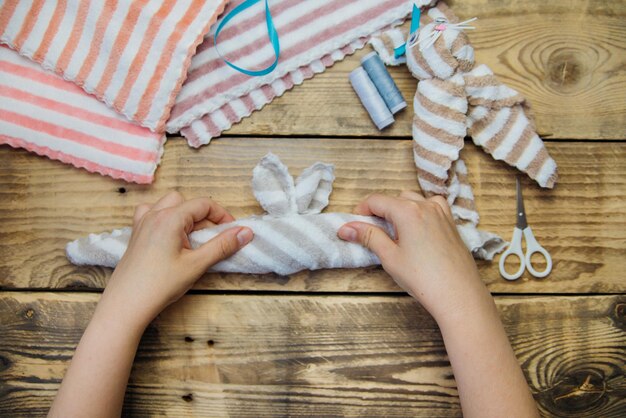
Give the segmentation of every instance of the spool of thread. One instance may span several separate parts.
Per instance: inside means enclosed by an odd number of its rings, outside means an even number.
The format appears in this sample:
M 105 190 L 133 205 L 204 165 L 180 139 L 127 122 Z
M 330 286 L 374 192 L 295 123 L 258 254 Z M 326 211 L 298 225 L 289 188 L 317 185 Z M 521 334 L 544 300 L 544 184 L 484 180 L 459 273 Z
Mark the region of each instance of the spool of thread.
M 374 51 L 362 58 L 361 61 L 362 66 L 365 70 L 376 87 L 390 111 L 394 114 L 407 107 L 407 104 L 401 93 L 378 54 Z
M 374 84 L 363 67 L 358 67 L 350 73 L 349 78 L 353 88 L 357 94 L 361 102 L 368 112 L 372 120 L 380 131 L 394 122 L 394 118 Z

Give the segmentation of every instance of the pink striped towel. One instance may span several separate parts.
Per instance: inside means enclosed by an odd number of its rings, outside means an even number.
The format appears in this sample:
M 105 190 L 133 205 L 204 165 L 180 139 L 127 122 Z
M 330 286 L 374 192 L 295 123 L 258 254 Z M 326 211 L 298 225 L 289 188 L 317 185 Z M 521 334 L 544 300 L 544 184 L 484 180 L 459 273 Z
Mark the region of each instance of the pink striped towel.
M 163 150 L 165 135 L 154 133 L 146 128 L 138 126 L 112 110 L 76 85 L 61 78 L 4 46 L 0 46 L 0 143 L 22 148 L 90 171 L 137 183 L 151 183 Z
M 202 38 L 224 7 L 226 0 L 120 0 L 112 1 L 90 0 L 40 0 L 34 1 L 0 0 L 0 41 L 49 69 L 76 83 L 131 120 L 158 132 L 163 131 L 175 98 L 186 75 L 191 58 Z
M 406 0 L 272 0 L 270 7 L 281 42 L 281 54 L 279 64 L 272 73 L 261 77 L 251 77 L 237 72 L 226 65 L 213 46 L 213 31 L 208 35 L 192 60 L 188 77 L 176 100 L 167 128 L 168 132 L 176 132 L 186 127 L 182 134 L 189 136 L 191 145 L 199 146 L 229 127 L 293 85 L 321 70 L 364 44 L 360 39 L 403 19 L 410 13 L 413 3 Z M 231 61 L 246 68 L 260 68 L 269 64 L 274 58 L 273 51 L 267 39 L 263 6 L 259 3 L 237 16 L 222 30 L 219 40 L 219 51 Z M 243 0 L 234 0 L 229 3 L 226 12 L 240 4 Z M 425 0 L 417 0 L 416 4 L 429 3 Z M 318 70 L 311 69 L 311 65 L 318 65 Z

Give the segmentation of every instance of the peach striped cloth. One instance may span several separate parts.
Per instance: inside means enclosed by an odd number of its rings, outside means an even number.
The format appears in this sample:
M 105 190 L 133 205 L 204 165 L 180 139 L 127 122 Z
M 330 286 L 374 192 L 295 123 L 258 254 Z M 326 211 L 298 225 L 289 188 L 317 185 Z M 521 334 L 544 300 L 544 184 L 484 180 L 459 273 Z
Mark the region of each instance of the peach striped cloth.
M 165 136 L 132 123 L 74 84 L 51 72 L 4 46 L 0 46 L 0 143 L 20 148 L 100 174 L 137 183 L 151 183 L 162 153 Z
M 405 18 L 411 12 L 412 2 L 405 0 L 272 0 L 269 5 L 281 43 L 281 53 L 279 63 L 275 70 L 266 76 L 252 77 L 237 72 L 226 65 L 214 47 L 213 32 L 208 35 L 193 58 L 188 77 L 176 100 L 167 128 L 168 132 L 176 132 L 184 128 L 183 134 L 188 136 L 192 146 L 199 146 L 229 127 L 293 85 L 323 69 L 355 48 L 363 46 L 363 41 L 358 45 L 352 43 Z M 267 29 L 265 24 L 264 9 L 260 3 L 255 7 L 251 7 L 231 21 L 221 32 L 219 40 L 219 51 L 233 63 L 251 69 L 264 67 L 274 60 L 273 50 L 267 40 Z M 233 0 L 229 4 L 225 13 L 240 4 L 243 0 Z M 418 4 L 429 3 L 425 0 L 416 0 Z M 317 64 L 317 70 L 310 67 Z
M 20 53 L 81 86 L 127 118 L 158 132 L 163 131 L 175 99 L 186 76 L 191 57 L 214 21 L 222 10 L 227 0 L 46 0 L 29 1 L 0 0 L 0 42 L 8 45 Z

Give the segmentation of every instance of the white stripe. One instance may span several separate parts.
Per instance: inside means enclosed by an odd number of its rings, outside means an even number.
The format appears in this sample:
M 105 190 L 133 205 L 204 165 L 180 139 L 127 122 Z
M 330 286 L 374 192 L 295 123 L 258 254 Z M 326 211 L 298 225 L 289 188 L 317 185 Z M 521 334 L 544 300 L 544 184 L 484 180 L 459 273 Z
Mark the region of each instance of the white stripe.
M 405 36 L 404 35 L 402 31 L 398 29 L 390 29 L 383 34 L 385 34 L 389 37 L 392 42 L 394 49 L 400 46 L 406 42 Z
M 418 83 L 418 91 L 430 100 L 437 104 L 447 107 L 459 113 L 466 114 L 468 106 L 467 99 L 452 95 L 437 86 L 433 80 L 425 80 Z
M 153 64 L 160 59 L 160 54 L 164 49 L 169 37 L 173 32 L 176 25 L 181 19 L 190 6 L 191 0 L 178 0 L 175 4 L 168 16 L 163 20 L 147 54 L 146 59 L 139 72 L 139 75 L 135 81 L 131 89 L 127 100 L 124 106 L 124 112 L 130 115 L 135 115 L 138 110 L 139 104 L 154 72 L 158 67 Z
M 98 19 L 101 14 L 105 4 L 105 1 L 90 1 L 87 16 L 83 25 L 83 31 L 65 71 L 65 78 L 70 79 L 75 79 L 79 72 L 89 52 L 95 32 Z
M 474 200 L 474 197 L 472 189 L 470 185 L 461 183 L 459 189 L 459 197 L 470 200 Z
M 253 102 L 257 110 L 261 108 L 270 101 L 267 98 L 263 92 L 262 89 L 258 88 L 249 93 L 249 95 Z
M 423 131 L 414 123 L 412 125 L 412 135 L 415 141 L 423 147 L 429 150 L 445 156 L 453 161 L 458 159 L 459 151 L 458 147 L 448 144 L 433 137 Z
M 70 2 L 66 2 L 66 7 L 64 15 L 60 23 L 56 34 L 51 42 L 45 57 L 44 62 L 49 63 L 50 66 L 56 67 L 57 62 L 72 32 L 77 15 L 79 2 L 68 1 Z
M 489 100 L 501 100 L 513 97 L 517 95 L 517 91 L 514 90 L 503 85 L 499 85 L 497 86 L 479 86 L 481 87 L 466 86 L 466 90 L 469 96 L 473 98 L 479 98 Z
M 208 144 L 212 138 L 205 127 L 204 123 L 200 120 L 198 120 L 193 122 L 190 126 L 193 132 L 197 137 L 196 139 L 198 143 L 203 144 Z
M 339 247 L 322 232 L 316 222 L 312 222 L 310 217 L 301 216 L 303 217 L 299 217 L 299 222 L 301 226 L 306 227 L 306 225 L 311 225 L 306 229 L 306 233 L 310 239 L 317 243 L 321 243 L 320 247 L 325 248 L 325 254 L 329 259 L 332 265 L 338 265 L 341 261 L 341 256 Z M 321 222 L 323 219 L 318 218 Z
M 94 124 L 87 120 L 85 120 L 46 108 L 38 106 L 7 97 L 2 97 L 0 104 L 0 110 L 10 111 L 61 127 L 72 130 L 97 138 L 106 143 L 110 143 L 128 146 L 134 148 L 154 152 L 158 147 L 158 141 L 147 137 L 136 136 L 100 125 Z
M 172 59 L 166 62 L 167 67 L 163 75 L 154 98 L 149 104 L 150 108 L 145 119 L 148 123 L 157 124 L 163 116 L 163 111 L 167 106 L 171 98 L 168 93 L 172 92 L 181 75 L 181 62 L 187 59 L 188 50 L 190 46 L 196 39 L 199 33 L 201 33 L 207 21 L 206 17 L 215 12 L 215 4 L 212 0 L 204 3 L 202 9 L 197 13 L 191 23 L 187 25 L 185 31 L 177 43 L 172 54 Z
M 478 225 L 479 219 L 479 214 L 475 211 L 470 210 L 456 205 L 452 205 L 451 210 L 453 214 L 454 219 L 461 219 L 470 221 Z
M 519 169 L 525 172 L 529 165 L 539 152 L 544 146 L 544 145 L 540 138 L 534 133 L 528 144 L 523 151 L 515 165 Z
M 227 129 L 231 127 L 232 125 L 224 113 L 221 108 L 213 112 L 212 112 L 210 116 L 212 119 L 214 124 L 222 131 Z
M 478 133 L 473 135 L 473 141 L 478 145 L 482 146 L 490 139 L 502 129 L 509 118 L 511 113 L 511 108 L 503 108 L 498 111 L 496 116 L 488 126 L 484 129 Z
M 474 62 L 475 58 L 474 54 L 474 50 L 472 46 L 468 44 L 463 46 L 457 50 L 454 55 L 458 60 L 463 60 L 471 62 Z
M 41 44 L 46 31 L 51 23 L 51 20 L 57 7 L 57 0 L 49 0 L 44 3 L 37 18 L 37 20 L 30 33 L 27 39 L 22 46 L 21 50 L 31 55 L 38 49 Z
M 423 158 L 417 154 L 414 149 L 414 159 L 416 166 L 424 170 L 445 181 L 448 177 L 448 167 L 443 167 L 437 164 Z
M 500 160 L 504 160 L 514 147 L 520 138 L 524 130 L 529 124 L 529 123 L 520 108 L 518 115 L 511 128 L 507 133 L 505 137 L 497 147 L 492 154 L 494 158 Z
M 234 111 L 238 118 L 241 118 L 249 114 L 249 111 L 243 101 L 239 99 L 235 99 L 229 103 L 231 107 Z
M 128 40 L 127 44 L 123 51 L 116 68 L 104 95 L 114 99 L 119 93 L 128 76 L 131 65 L 138 51 L 144 42 L 144 37 L 149 27 L 150 21 L 164 0 L 150 0 L 142 10 L 138 18 L 132 33 Z
M 537 174 L 536 181 L 543 187 L 547 187 L 549 178 L 555 173 L 557 168 L 556 163 L 552 158 L 547 158 L 540 170 Z
M 417 78 L 421 80 L 431 78 L 431 74 L 424 68 L 418 64 L 415 58 L 415 54 L 419 54 L 419 45 L 415 44 L 413 48 L 409 48 L 406 54 L 406 59 L 407 65 L 412 74 Z
M 17 36 L 24 22 L 26 17 L 30 11 L 34 4 L 33 2 L 23 1 L 18 1 L 15 9 L 13 14 L 10 19 L 2 35 L 2 41 L 11 41 L 11 45 L 13 45 L 12 41 L 13 42 Z
M 291 77 L 293 81 L 294 84 L 299 85 L 304 81 L 304 77 L 302 71 L 299 69 L 292 72 L 291 73 Z
M 152 174 L 156 168 L 156 164 L 148 162 L 140 162 L 104 152 L 92 147 L 73 142 L 60 137 L 54 136 L 23 126 L 5 122 L 0 120 L 0 132 L 7 132 L 8 135 L 23 139 L 27 142 L 41 147 L 45 147 L 55 151 L 59 151 L 74 157 L 90 161 L 101 165 L 107 167 L 129 173 L 145 175 L 146 174 Z
M 446 194 L 447 192 L 446 187 L 444 186 L 435 185 L 435 184 L 428 181 L 418 176 L 418 181 L 421 189 L 424 191 L 432 192 L 436 194 Z
M 434 74 L 438 77 L 442 79 L 447 79 L 454 73 L 454 69 L 451 67 L 444 61 L 436 50 L 435 45 L 429 47 L 422 50 L 421 52 L 425 60 L 429 65 Z M 421 45 L 415 47 L 420 49 Z
M 482 76 L 493 75 L 493 73 L 490 68 L 486 65 L 484 64 L 480 64 L 467 73 L 468 76 L 480 77 Z
M 464 123 L 457 122 L 431 112 L 420 103 L 417 94 L 414 99 L 414 109 L 415 115 L 431 126 L 436 127 L 452 135 L 464 138 L 466 131 L 466 127 Z
M 127 120 L 93 97 L 85 93 L 81 90 L 71 91 L 56 88 L 44 83 L 41 83 L 32 79 L 11 73 L 0 71 L 1 76 L 0 85 L 4 85 L 22 90 L 40 97 L 62 103 L 64 103 L 87 110 L 96 114 L 113 118 L 124 122 L 130 124 Z M 0 52 L 0 62 L 5 61 Z M 40 67 L 37 70 L 43 71 Z
M 468 118 L 469 119 L 468 123 L 468 127 L 470 127 L 477 121 L 481 120 L 486 117 L 489 113 L 490 111 L 491 110 L 484 106 L 475 106 L 471 107 L 470 105 L 469 109 Z

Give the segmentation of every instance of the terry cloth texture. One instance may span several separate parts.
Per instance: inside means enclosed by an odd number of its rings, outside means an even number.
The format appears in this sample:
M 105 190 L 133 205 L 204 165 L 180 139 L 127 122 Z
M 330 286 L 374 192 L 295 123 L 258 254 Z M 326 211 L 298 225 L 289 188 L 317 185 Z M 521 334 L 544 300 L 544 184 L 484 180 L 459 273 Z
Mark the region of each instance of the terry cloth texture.
M 293 84 L 297 84 L 309 75 L 297 73 L 305 71 L 307 67 L 329 55 L 324 64 L 312 70 L 310 76 L 364 44 L 360 39 L 400 21 L 410 13 L 412 3 L 405 0 L 321 0 L 312 1 L 291 0 L 275 0 L 269 3 L 276 28 L 280 37 L 281 49 L 279 64 L 272 73 L 259 77 L 252 77 L 238 72 L 227 66 L 214 47 L 213 30 L 207 37 L 192 60 L 188 77 L 178 97 L 167 126 L 168 132 L 176 132 L 188 126 L 182 133 L 190 137 L 192 146 L 203 144 L 278 95 Z M 244 68 L 261 68 L 273 62 L 274 53 L 267 39 L 264 4 L 260 2 L 236 17 L 221 31 L 218 48 L 224 57 Z M 236 0 L 229 3 L 225 15 L 243 1 Z M 192 123 L 201 117 L 202 121 L 191 127 Z M 341 49 L 351 45 L 350 50 Z M 293 80 L 283 78 L 290 75 Z M 271 86 L 272 91 L 263 86 Z M 420 4 L 427 2 L 419 0 Z
M 474 51 L 466 34 L 454 25 L 460 21 L 443 1 L 439 3 L 422 15 L 417 43 L 407 49 L 405 60 L 394 59 L 393 49 L 409 36 L 408 27 L 394 28 L 371 38 L 370 43 L 388 65 L 398 65 L 405 61 L 412 74 L 419 80 L 414 100 L 414 116 L 412 130 L 414 142 L 414 157 L 421 189 L 427 195 L 439 194 L 447 197 L 459 229 L 470 228 L 475 232 L 479 220 L 471 187 L 467 179 L 467 169 L 459 154 L 465 143 L 465 136 L 470 135 L 476 145 L 481 146 L 496 159 L 502 160 L 526 173 L 541 186 L 552 188 L 557 180 L 557 166 L 535 131 L 532 122 L 526 113 L 529 109 L 528 103 L 519 93 L 500 82 L 486 65 L 474 66 Z M 482 232 L 463 235 L 464 239 L 471 235 L 471 241 L 481 245 L 472 245 L 480 252 L 489 247 L 495 235 Z
M 212 138 L 220 136 L 222 132 L 227 130 L 244 118 L 250 116 L 253 112 L 261 109 L 267 104 L 271 103 L 276 97 L 280 97 L 287 91 L 311 78 L 316 74 L 321 73 L 338 61 L 342 60 L 364 46 L 367 41 L 367 37 L 362 37 L 339 49 L 325 56 L 299 68 L 272 82 L 255 89 L 249 93 L 232 100 L 216 110 L 194 121 L 187 127 L 181 129 L 181 133 L 187 140 L 190 146 L 197 148 L 210 142 Z
M 1 0 L 0 5 L 0 41 L 18 52 L 81 86 L 120 113 L 132 120 L 157 132 L 162 132 L 174 101 L 186 76 L 191 57 L 214 21 L 223 9 L 226 0 L 120 0 L 112 1 L 90 0 L 41 0 L 35 1 Z
M 4 46 L 0 46 L 0 143 L 20 148 L 94 172 L 135 183 L 151 183 L 162 153 L 165 136 L 132 123 L 80 88 Z
M 526 114 L 529 106 L 525 99 L 516 91 L 501 83 L 486 65 L 474 66 L 474 51 L 465 33 L 446 23 L 432 22 L 437 18 L 443 18 L 451 24 L 460 21 L 444 2 L 439 2 L 437 6 L 428 10 L 428 15 L 423 15 L 418 35 L 418 44 L 407 50 L 406 62 L 413 75 L 420 80 L 414 100 L 415 115 L 413 122 L 414 154 L 420 185 L 425 193 L 447 195 L 450 168 L 464 145 L 464 136 L 469 133 L 476 145 L 481 146 L 496 159 L 502 160 L 526 173 L 542 187 L 553 188 L 557 178 L 557 167 Z M 389 65 L 398 64 L 388 58 L 393 55 L 392 46 L 388 39 L 399 37 L 395 28 L 393 34 L 383 35 L 370 41 Z M 433 44 L 428 47 L 428 39 L 442 27 L 441 34 Z M 408 31 L 405 27 L 403 38 L 408 37 Z
M 195 248 L 210 240 L 223 230 L 235 226 L 249 226 L 254 232 L 254 240 L 232 257 L 213 266 L 211 271 L 262 274 L 273 273 L 284 275 L 292 274 L 302 270 L 313 270 L 325 268 L 353 268 L 380 264 L 378 257 L 361 245 L 344 241 L 337 237 L 337 231 L 343 224 L 353 221 L 369 222 L 382 228 L 393 238 L 393 227 L 382 219 L 342 213 L 321 214 L 328 203 L 334 179 L 334 166 L 318 162 L 308 168 L 294 181 L 287 168 L 274 154 L 267 154 L 254 170 L 252 186 L 256 198 L 268 214 L 263 216 L 256 216 L 193 232 L 190 236 L 190 244 Z M 93 234 L 69 243 L 66 249 L 68 258 L 73 264 L 115 267 L 125 252 L 132 232 L 132 228 L 122 228 L 109 233 Z M 472 223 L 457 226 L 463 240 L 475 257 L 490 258 L 506 244 L 497 236 L 477 230 Z M 463 168 L 458 168 L 458 194 L 463 195 Z

